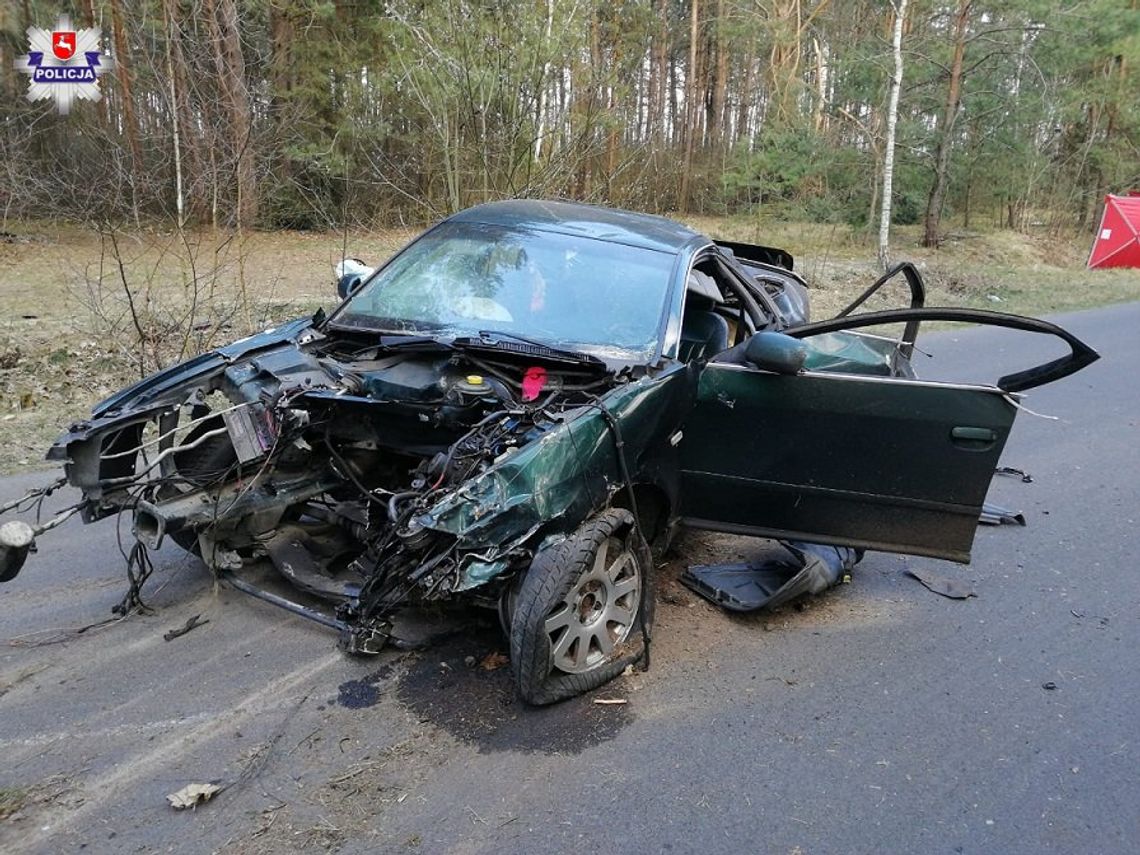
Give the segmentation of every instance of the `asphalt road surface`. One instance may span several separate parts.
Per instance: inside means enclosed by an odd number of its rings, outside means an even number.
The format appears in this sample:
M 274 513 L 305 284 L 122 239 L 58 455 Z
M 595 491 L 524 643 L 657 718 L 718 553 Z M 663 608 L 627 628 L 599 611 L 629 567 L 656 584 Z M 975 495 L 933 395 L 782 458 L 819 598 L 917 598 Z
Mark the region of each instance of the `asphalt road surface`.
M 506 650 L 494 627 L 464 629 L 418 655 L 393 651 L 363 661 L 338 654 L 327 631 L 213 583 L 199 563 L 164 548 L 147 591 L 153 613 L 78 631 L 107 617 L 126 585 L 113 522 L 84 527 L 73 521 L 47 537 L 18 578 L 0 590 L 0 842 L 6 852 L 290 851 L 433 852 L 1110 853 L 1134 851 L 1140 838 L 1140 632 L 1137 521 L 1140 485 L 1140 303 L 1069 315 L 1060 321 L 1103 353 L 1099 364 L 1030 396 L 1025 405 L 1058 421 L 1021 414 L 1002 462 L 1033 474 L 1033 482 L 996 477 L 990 498 L 1024 512 L 1029 526 L 980 529 L 971 566 L 871 554 L 852 581 L 799 608 L 747 619 L 729 617 L 669 581 L 683 562 L 751 555 L 757 542 L 707 534 L 688 539 L 685 558 L 665 569 L 652 669 L 624 677 L 589 697 L 535 712 L 517 703 L 495 652 Z M 994 363 L 1025 368 L 1024 335 L 973 329 L 925 336 L 922 375 L 995 380 Z M 935 595 L 902 571 L 919 566 L 974 585 L 978 597 L 958 602 Z M 188 783 L 224 786 L 213 802 L 177 813 L 165 799 Z M 0 498 L 12 498 L 43 475 L 0 480 Z M 198 614 L 209 622 L 168 643 L 162 635 Z M 597 697 L 627 700 L 625 705 L 595 705 Z

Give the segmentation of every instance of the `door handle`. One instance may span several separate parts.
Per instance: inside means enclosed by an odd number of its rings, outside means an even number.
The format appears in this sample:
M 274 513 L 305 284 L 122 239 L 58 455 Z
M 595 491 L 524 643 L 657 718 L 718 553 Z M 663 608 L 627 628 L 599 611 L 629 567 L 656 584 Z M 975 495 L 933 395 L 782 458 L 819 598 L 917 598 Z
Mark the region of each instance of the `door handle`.
M 953 428 L 951 432 L 951 441 L 956 446 L 968 450 L 985 450 L 993 446 L 998 438 L 997 434 L 993 429 L 981 427 L 959 426 Z

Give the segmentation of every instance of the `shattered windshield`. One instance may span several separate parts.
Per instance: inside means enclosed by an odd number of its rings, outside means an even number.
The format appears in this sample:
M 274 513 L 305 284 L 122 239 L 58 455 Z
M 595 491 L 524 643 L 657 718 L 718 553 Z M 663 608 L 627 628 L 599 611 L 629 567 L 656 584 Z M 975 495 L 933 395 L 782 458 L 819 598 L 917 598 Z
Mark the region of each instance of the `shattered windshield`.
M 621 359 L 650 358 L 656 352 L 673 261 L 672 254 L 573 235 L 475 223 L 445 223 L 406 249 L 362 287 L 333 319 L 338 324 L 385 331 L 420 332 L 456 337 L 488 331 L 523 336 L 553 345 Z

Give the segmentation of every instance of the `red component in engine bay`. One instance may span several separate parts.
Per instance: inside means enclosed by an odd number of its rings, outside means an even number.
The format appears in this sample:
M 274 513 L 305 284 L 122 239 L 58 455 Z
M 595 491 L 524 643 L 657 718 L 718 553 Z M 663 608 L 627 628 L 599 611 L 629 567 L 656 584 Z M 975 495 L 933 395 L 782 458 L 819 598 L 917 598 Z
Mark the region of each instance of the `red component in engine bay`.
M 536 400 L 547 383 L 547 372 L 545 368 L 541 366 L 531 366 L 526 371 L 523 377 L 522 384 L 522 397 L 523 401 L 528 402 Z

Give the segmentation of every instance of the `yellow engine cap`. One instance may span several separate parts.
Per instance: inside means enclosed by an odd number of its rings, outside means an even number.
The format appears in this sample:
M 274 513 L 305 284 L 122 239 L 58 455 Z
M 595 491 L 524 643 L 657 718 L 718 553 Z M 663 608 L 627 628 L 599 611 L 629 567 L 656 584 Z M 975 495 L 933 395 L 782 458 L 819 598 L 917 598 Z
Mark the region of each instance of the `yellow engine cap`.
M 484 378 L 480 375 L 475 374 L 471 374 L 466 376 L 465 380 L 468 384 L 477 386 L 484 384 Z

